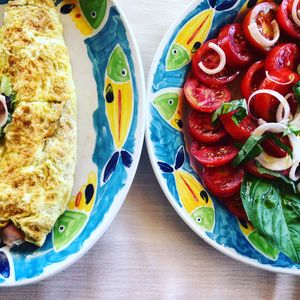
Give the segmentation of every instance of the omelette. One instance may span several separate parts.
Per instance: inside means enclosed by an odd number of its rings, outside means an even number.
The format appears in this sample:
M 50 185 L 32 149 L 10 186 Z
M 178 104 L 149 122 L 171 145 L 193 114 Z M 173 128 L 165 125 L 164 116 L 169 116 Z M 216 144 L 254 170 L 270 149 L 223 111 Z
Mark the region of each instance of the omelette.
M 60 216 L 65 210 L 71 194 L 76 161 L 76 145 L 77 141 L 76 116 L 76 97 L 69 55 L 63 37 L 63 28 L 52 0 L 15 0 L 9 2 L 5 10 L 3 25 L 0 30 L 0 91 L 2 100 L 0 107 L 0 121 L 1 125 L 0 150 L 0 239 L 8 244 L 25 240 L 38 246 L 42 246 L 47 236 Z

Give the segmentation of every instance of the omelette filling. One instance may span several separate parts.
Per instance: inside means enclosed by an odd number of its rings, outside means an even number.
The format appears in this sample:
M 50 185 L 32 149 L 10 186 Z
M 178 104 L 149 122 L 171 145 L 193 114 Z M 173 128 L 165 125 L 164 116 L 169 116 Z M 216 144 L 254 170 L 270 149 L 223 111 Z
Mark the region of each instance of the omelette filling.
M 75 170 L 77 137 L 76 120 L 76 97 L 69 55 L 63 37 L 63 30 L 59 19 L 59 15 L 52 0 L 13 0 L 8 3 L 5 10 L 3 25 L 0 29 L 0 182 L 0 240 L 9 246 L 18 245 L 23 241 L 28 241 L 41 247 L 60 215 L 64 213 L 71 194 Z

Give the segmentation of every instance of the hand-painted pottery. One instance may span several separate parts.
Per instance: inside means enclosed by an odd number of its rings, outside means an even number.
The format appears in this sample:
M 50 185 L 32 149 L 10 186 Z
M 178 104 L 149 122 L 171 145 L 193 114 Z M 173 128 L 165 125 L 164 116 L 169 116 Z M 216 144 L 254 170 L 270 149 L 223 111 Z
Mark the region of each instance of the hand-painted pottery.
M 28 243 L 10 250 L 0 244 L 0 286 L 9 286 L 27 284 L 44 279 L 69 266 L 84 254 L 102 235 L 115 217 L 123 202 L 134 177 L 142 148 L 144 132 L 144 82 L 142 65 L 136 43 L 125 18 L 113 1 L 107 0 L 56 0 L 55 4 L 60 12 L 64 30 L 65 39 L 70 52 L 78 99 L 78 158 L 73 193 L 66 211 L 58 220 L 42 248 L 38 248 Z M 6 2 L 2 0 L 1 15 Z
M 251 224 L 240 221 L 223 208 L 204 188 L 191 160 L 186 146 L 189 142 L 184 134 L 184 116 L 187 110 L 184 102 L 182 89 L 187 73 L 190 69 L 191 58 L 203 42 L 216 36 L 218 32 L 224 25 L 234 21 L 257 3 L 257 1 L 231 0 L 199 0 L 193 2 L 184 12 L 182 16 L 175 22 L 166 35 L 157 51 L 150 71 L 148 85 L 149 112 L 146 127 L 147 145 L 152 165 L 159 182 L 168 199 L 181 217 L 198 235 L 211 245 L 228 256 L 257 267 L 271 271 L 295 274 L 300 274 L 300 265 L 296 265 L 288 258 L 277 250 L 272 248 L 257 232 Z

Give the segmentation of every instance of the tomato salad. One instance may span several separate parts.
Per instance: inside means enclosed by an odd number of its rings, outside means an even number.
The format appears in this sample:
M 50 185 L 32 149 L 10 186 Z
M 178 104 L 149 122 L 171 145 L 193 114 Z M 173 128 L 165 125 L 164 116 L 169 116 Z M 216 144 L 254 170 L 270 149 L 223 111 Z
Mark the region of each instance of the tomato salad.
M 228 24 L 221 29 L 217 38 L 207 41 L 198 49 L 193 58 L 191 71 L 186 80 L 184 87 L 185 98 L 191 109 L 187 124 L 188 130 L 192 138 L 190 153 L 201 166 L 200 176 L 205 186 L 229 211 L 240 219 L 249 221 L 265 239 L 295 262 L 300 263 L 300 218 L 300 54 L 300 0 L 284 0 L 280 3 L 272 1 L 260 2 L 246 14 L 241 23 Z M 241 97 L 233 98 L 231 91 L 240 82 Z

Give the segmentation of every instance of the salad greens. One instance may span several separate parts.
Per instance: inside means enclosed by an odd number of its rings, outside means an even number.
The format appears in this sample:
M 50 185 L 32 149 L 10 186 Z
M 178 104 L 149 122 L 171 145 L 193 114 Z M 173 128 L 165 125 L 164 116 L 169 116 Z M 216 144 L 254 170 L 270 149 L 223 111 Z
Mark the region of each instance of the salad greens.
M 238 154 L 235 158 L 232 164 L 236 166 L 242 163 L 250 160 L 260 155 L 263 151 L 261 144 L 265 139 L 272 139 L 278 147 L 284 150 L 285 151 L 293 158 L 293 156 L 292 149 L 288 146 L 283 143 L 274 133 L 267 133 L 267 134 L 260 136 L 251 135 L 240 149 L 239 153 Z
M 283 133 L 283 137 L 288 135 L 291 134 L 295 134 L 297 137 L 300 133 L 300 129 L 293 124 L 294 123 L 289 123 L 287 127 L 284 131 Z
M 292 149 L 281 141 L 274 133 L 271 132 L 265 135 L 266 138 L 270 138 L 274 141 L 277 146 L 287 152 L 291 157 L 292 159 L 293 157 L 293 153 Z
M 263 141 L 264 137 L 265 136 L 257 136 L 251 135 L 240 150 L 233 162 L 233 165 L 236 166 L 244 162 L 252 159 L 258 156 L 263 152 L 263 147 L 259 144 Z
M 293 87 L 294 94 L 298 103 L 300 103 L 300 81 L 296 83 Z
M 8 118 L 6 123 L 5 126 L 0 128 L 0 141 L 4 138 L 5 134 L 4 130 L 7 124 L 11 123 L 12 119 L 12 113 L 14 112 L 16 100 L 15 94 L 13 92 L 12 85 L 10 80 L 6 75 L 5 77 L 4 75 L 0 77 L 0 94 L 1 94 L 6 97 L 5 98 L 8 111 Z
M 226 114 L 236 110 L 236 112 L 232 117 L 233 122 L 238 125 L 247 115 L 248 113 L 247 104 L 245 99 L 239 99 L 241 100 L 236 100 L 229 102 L 227 102 L 223 103 L 221 107 L 216 110 L 212 117 L 212 123 L 215 123 L 217 119 L 218 119 L 220 115 Z
M 300 198 L 291 190 L 290 186 L 283 184 L 274 184 L 275 181 L 257 178 L 246 174 L 241 189 L 241 196 L 245 210 L 249 219 L 257 230 L 259 234 L 263 236 L 269 243 L 280 250 L 295 262 L 300 264 Z
M 13 91 L 12 90 L 12 85 L 9 78 L 8 77 L 3 75 L 2 77 L 1 75 L 0 82 L 0 93 L 6 95 L 4 96 L 8 96 L 12 95 Z
M 277 178 L 282 180 L 286 183 L 290 185 L 295 193 L 297 192 L 296 186 L 294 181 L 291 180 L 287 177 L 282 174 L 282 173 L 274 171 L 269 170 L 263 167 L 260 163 L 256 161 L 257 169 L 260 174 L 265 174 L 270 175 Z

